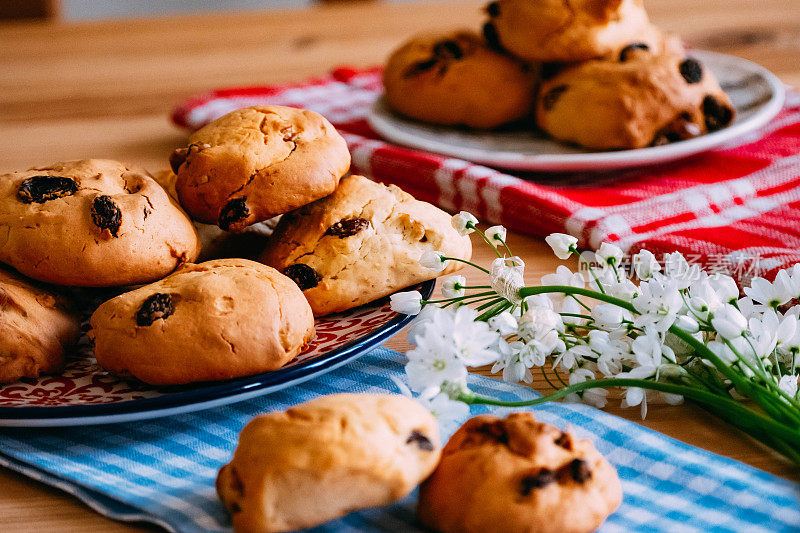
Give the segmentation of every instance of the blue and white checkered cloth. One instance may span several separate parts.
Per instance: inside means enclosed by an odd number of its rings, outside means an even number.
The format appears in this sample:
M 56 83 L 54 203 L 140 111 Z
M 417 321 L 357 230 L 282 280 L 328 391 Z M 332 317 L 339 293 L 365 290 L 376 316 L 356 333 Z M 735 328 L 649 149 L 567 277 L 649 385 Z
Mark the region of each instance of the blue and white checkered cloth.
M 350 364 L 288 390 L 224 407 L 148 421 L 78 428 L 0 430 L 0 464 L 75 495 L 99 513 L 121 520 L 150 522 L 175 532 L 230 531 L 230 521 L 215 493 L 214 484 L 217 471 L 232 455 L 239 431 L 253 416 L 333 392 L 398 392 L 389 375 L 402 375 L 403 356 L 381 347 Z M 551 403 L 534 408 L 537 418 L 563 427 L 571 425 L 580 436 L 590 438 L 620 473 L 625 497 L 620 509 L 608 519 L 600 531 L 704 531 L 761 532 L 800 531 L 800 486 L 737 462 L 700 450 L 628 421 L 583 405 Z M 313 531 L 422 531 L 414 519 L 415 494 L 394 505 L 357 512 L 319 527 Z M 469 385 L 479 394 L 514 400 L 531 398 L 536 394 L 528 387 L 512 385 L 475 375 Z M 489 412 L 505 415 L 506 410 L 474 405 L 471 415 Z

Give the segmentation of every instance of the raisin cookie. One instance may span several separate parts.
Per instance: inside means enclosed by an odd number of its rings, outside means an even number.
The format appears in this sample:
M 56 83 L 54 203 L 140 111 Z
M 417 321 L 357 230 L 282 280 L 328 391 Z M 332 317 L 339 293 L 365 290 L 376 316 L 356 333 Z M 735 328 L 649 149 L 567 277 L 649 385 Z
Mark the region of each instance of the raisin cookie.
M 403 498 L 433 471 L 440 457 L 440 449 L 437 422 L 429 412 L 411 399 L 398 395 L 356 394 L 334 394 L 297 405 L 283 412 L 275 412 L 257 417 L 242 430 L 232 461 L 220 469 L 216 484 L 218 495 L 232 516 L 234 530 L 238 532 L 279 532 L 311 527 L 362 508 L 386 505 Z
M 292 278 L 303 291 L 317 317 L 349 309 L 388 295 L 402 288 L 434 278 L 437 274 L 419 264 L 420 256 L 427 251 L 440 251 L 446 256 L 468 260 L 471 255 L 471 243 L 468 237 L 459 235 L 452 227 L 450 215 L 429 204 L 415 199 L 395 186 L 384 186 L 361 176 L 354 175 L 344 179 L 334 194 L 283 216 L 260 260 Z M 448 273 L 460 268 L 461 263 L 451 261 L 443 273 Z
M 80 335 L 80 320 L 65 300 L 59 295 L 40 286 L 27 282 L 17 275 L 0 268 L 0 383 L 11 383 L 23 377 L 36 378 L 41 373 L 52 373 L 60 371 L 64 366 L 65 348 L 76 343 Z
M 180 384 L 233 378 L 275 370 L 290 361 L 303 350 L 314 335 L 314 320 L 307 302 L 295 284 L 280 273 L 259 263 L 242 259 L 223 259 L 197 264 L 187 264 L 162 280 L 121 295 L 102 304 L 92 315 L 90 337 L 94 339 L 96 359 L 103 368 L 123 376 L 133 376 L 144 382 L 157 385 Z
M 253 224 L 237 232 L 224 231 L 215 225 L 192 221 L 201 243 L 201 251 L 197 259 L 198 262 L 224 258 L 235 258 L 256 259 L 264 249 L 280 217 L 279 216 L 265 221 Z M 154 173 L 154 177 L 175 200 L 179 201 L 175 185 L 177 177 L 170 169 Z
M 198 237 L 188 217 L 145 170 L 109 160 L 82 160 L 65 162 L 0 176 L 0 259 L 25 275 L 38 280 L 63 285 L 102 287 L 146 283 L 166 276 L 182 263 L 196 259 L 200 249 Z
M 733 121 L 734 111 L 727 96 L 720 88 L 713 74 L 696 59 L 675 53 L 655 54 L 645 48 L 635 47 L 627 50 L 615 61 L 594 60 L 569 67 L 542 82 L 536 104 L 536 119 L 539 127 L 557 139 L 596 149 L 615 149 L 638 148 L 683 140 L 721 129 Z
M 538 62 L 573 62 L 609 56 L 632 42 L 648 42 L 657 36 L 657 30 L 650 24 L 641 0 L 495 0 L 485 7 L 490 20 L 484 26 L 484 36 L 493 46 L 504 49 L 523 60 Z
M 462 125 L 474 128 L 489 129 L 528 116 L 532 107 L 535 79 L 533 69 L 490 48 L 480 36 L 470 31 L 458 31 L 446 34 L 431 34 L 416 36 L 397 49 L 390 57 L 383 74 L 384 94 L 387 103 L 396 111 L 411 118 L 426 122 L 445 125 Z
M 503 419 L 490 415 L 481 415 L 468 420 L 451 438 L 443 449 L 441 461 L 436 470 L 420 488 L 418 514 L 424 524 L 443 533 L 516 533 L 586 533 L 596 530 L 621 503 L 622 495 L 621 485 L 615 470 L 588 440 L 581 440 L 551 425 L 536 422 L 531 413 L 516 413 Z
M 170 163 L 177 176 L 176 188 L 182 205 L 196 221 L 217 225 L 224 230 L 240 230 L 247 226 L 289 211 L 328 195 L 337 187 L 339 180 L 349 169 L 350 155 L 345 141 L 325 118 L 311 111 L 279 106 L 260 106 L 240 109 L 229 113 L 190 135 L 188 147 L 177 150 L 171 156 Z

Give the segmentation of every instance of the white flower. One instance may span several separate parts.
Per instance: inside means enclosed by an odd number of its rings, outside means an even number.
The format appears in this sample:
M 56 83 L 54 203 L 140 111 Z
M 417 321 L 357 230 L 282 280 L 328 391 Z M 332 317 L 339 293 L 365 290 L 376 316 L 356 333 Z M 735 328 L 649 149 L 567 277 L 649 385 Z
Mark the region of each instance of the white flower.
M 424 336 L 418 338 L 423 342 L 415 348 L 407 352 L 408 362 L 405 367 L 411 389 L 417 392 L 421 392 L 430 389 L 440 389 L 444 381 L 459 381 L 466 378 L 467 372 L 465 364 L 457 358 L 454 352 L 446 347 L 439 349 Z M 427 329 L 426 333 L 431 330 Z
M 488 319 L 488 323 L 490 327 L 501 335 L 509 335 L 517 330 L 517 320 L 512 314 L 507 311 L 505 311 Z
M 647 395 L 644 389 L 637 387 L 628 387 L 622 402 L 622 408 L 641 405 L 641 415 L 642 419 L 646 418 L 647 410 Z M 618 374 L 615 378 L 624 379 L 645 379 L 654 375 L 656 369 L 652 367 L 639 367 L 627 372 Z
M 650 324 L 654 326 L 660 331 L 666 331 L 674 322 L 684 304 L 677 284 L 674 280 L 655 277 L 649 280 L 641 282 L 639 286 L 639 295 L 631 302 L 640 314 L 634 322 L 637 327 L 641 327 Z
M 412 321 L 407 331 L 407 341 L 415 345 L 417 344 L 417 336 L 423 333 L 425 324 L 436 320 L 439 315 L 440 308 L 434 305 L 425 305 Z
M 612 304 L 606 303 L 600 303 L 592 309 L 591 314 L 597 326 L 604 329 L 614 329 L 619 327 L 623 321 L 632 321 L 632 314 L 627 310 Z
M 571 371 L 575 366 L 588 358 L 596 356 L 588 345 L 579 344 L 571 347 L 560 354 L 553 362 L 553 369 L 559 365 L 567 372 Z
M 602 264 L 613 265 L 619 265 L 623 257 L 624 253 L 621 248 L 611 243 L 603 242 L 595 254 L 597 261 Z
M 498 258 L 493 261 L 491 265 L 491 278 L 490 283 L 493 289 L 496 293 L 515 305 L 519 305 L 523 300 L 519 295 L 519 291 L 524 285 L 524 262 L 518 257 L 514 256 L 509 258 Z
M 747 319 L 733 306 L 729 304 L 724 304 L 715 312 L 711 321 L 712 326 L 724 339 L 733 339 L 741 336 L 747 328 L 748 324 Z
M 541 279 L 541 285 L 546 286 L 566 286 L 580 288 L 584 288 L 586 283 L 582 274 L 573 272 L 567 267 L 563 265 L 559 265 L 554 273 L 544 275 Z M 564 298 L 566 294 L 560 293 L 552 293 L 548 296 L 557 302 Z
M 591 388 L 583 391 L 579 397 L 577 394 L 570 394 L 565 398 L 567 401 L 578 402 L 582 401 L 587 404 L 598 408 L 602 408 L 606 406 L 607 402 L 606 396 L 608 395 L 608 391 L 601 388 Z M 579 368 L 570 374 L 569 379 L 569 385 L 573 385 L 587 381 L 594 380 L 594 373 L 587 369 Z
M 446 267 L 447 261 L 443 259 L 444 255 L 442 252 L 436 251 L 425 251 L 420 257 L 419 261 L 420 265 L 435 272 L 442 272 Z
M 560 311 L 562 315 L 562 319 L 565 324 L 581 325 L 585 322 L 584 318 L 573 316 L 563 316 L 566 315 L 572 315 L 585 314 L 584 310 L 575 298 L 569 297 L 563 300 Z
M 401 394 L 418 402 L 429 411 L 435 417 L 442 428 L 443 432 L 451 433 L 460 425 L 461 421 L 469 415 L 469 406 L 462 402 L 451 399 L 447 393 L 432 391 L 435 393 L 432 397 L 428 394 L 423 396 L 414 397 L 408 386 L 395 376 L 389 376 L 399 389 Z
M 511 383 L 518 383 L 521 381 L 528 383 L 532 383 L 532 375 L 529 368 L 520 357 L 521 352 L 526 345 L 520 341 L 515 341 L 510 343 L 500 343 L 499 348 L 499 356 L 497 361 L 492 367 L 491 372 L 496 373 L 502 370 L 502 377 L 504 381 Z
M 732 303 L 736 302 L 740 295 L 740 291 L 734 279 L 730 276 L 722 274 L 713 275 L 708 277 L 708 281 L 721 300 L 726 303 Z
M 639 289 L 631 280 L 626 277 L 622 277 L 617 281 L 616 276 L 613 276 L 602 281 L 605 290 L 607 294 L 627 301 L 633 301 L 639 294 Z
M 524 299 L 525 305 L 528 307 L 540 307 L 550 309 L 554 309 L 553 303 L 551 299 L 548 294 L 538 294 L 529 296 Z
M 470 366 L 480 366 L 495 362 L 497 356 L 496 349 L 497 343 L 501 340 L 499 334 L 495 331 L 485 322 L 476 320 L 478 312 L 471 308 L 464 306 L 448 313 L 452 318 L 452 323 L 446 325 L 456 353 L 460 360 Z
M 707 322 L 709 315 L 715 313 L 725 302 L 716 291 L 709 278 L 704 278 L 692 284 L 689 288 L 689 305 L 693 315 L 703 322 Z
M 690 265 L 683 255 L 678 252 L 674 252 L 665 255 L 664 271 L 667 278 L 674 281 L 679 290 L 687 288 L 694 282 L 698 280 L 702 277 L 702 272 L 698 264 Z
M 558 334 L 564 331 L 564 326 L 560 316 L 551 309 L 540 307 L 531 307 L 518 318 L 518 335 L 527 343 L 537 342 L 541 349 L 548 355 L 558 348 L 560 340 Z
M 699 330 L 699 323 L 693 318 L 687 315 L 679 315 L 676 319 L 674 325 L 683 330 L 689 333 L 697 333 Z
M 460 235 L 464 236 L 473 233 L 478 222 L 477 218 L 468 212 L 462 210 L 461 212 L 453 216 L 451 220 L 452 225 Z
M 422 308 L 422 295 L 417 291 L 410 291 L 406 292 L 401 292 L 390 295 L 390 306 L 392 310 L 398 313 L 409 315 L 414 315 L 419 314 Z
M 501 225 L 497 225 L 489 228 L 485 231 L 485 235 L 487 239 L 491 242 L 496 245 L 505 242 L 507 234 L 506 228 Z
M 448 278 L 443 281 L 442 292 L 444 298 L 455 298 L 465 296 L 466 277 L 460 275 L 456 275 Z
M 657 272 L 661 272 L 661 267 L 653 254 L 649 251 L 643 249 L 633 256 L 632 261 L 633 268 L 638 278 L 642 280 L 646 280 L 652 277 Z
M 638 336 L 631 344 L 631 349 L 634 354 L 639 365 L 645 367 L 660 367 L 663 359 L 673 363 L 675 362 L 675 355 L 671 348 L 665 345 L 658 333 L 650 329 L 646 329 L 645 334 Z
M 788 302 L 794 296 L 790 293 L 791 287 L 786 284 L 788 277 L 785 271 L 781 271 L 776 278 L 776 283 L 771 283 L 762 277 L 756 277 L 751 280 L 751 287 L 744 287 L 744 293 L 753 300 L 765 306 L 775 308 Z
M 794 375 L 786 375 L 781 378 L 779 384 L 779 388 L 785 393 L 794 399 L 797 395 L 798 387 L 798 376 Z
M 557 257 L 562 260 L 568 259 L 575 249 L 578 241 L 576 238 L 566 234 L 560 233 L 554 233 L 546 237 L 545 241 L 552 249 Z
M 785 269 L 789 279 L 788 281 L 788 285 L 791 291 L 792 297 L 800 299 L 800 263 L 795 265 L 790 269 Z

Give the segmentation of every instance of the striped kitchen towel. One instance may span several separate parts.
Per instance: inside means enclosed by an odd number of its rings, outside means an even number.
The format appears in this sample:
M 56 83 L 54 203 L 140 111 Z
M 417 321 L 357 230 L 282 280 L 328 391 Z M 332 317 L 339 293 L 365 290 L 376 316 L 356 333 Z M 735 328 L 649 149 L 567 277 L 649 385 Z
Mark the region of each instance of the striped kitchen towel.
M 0 430 L 0 464 L 72 494 L 103 515 L 121 520 L 149 522 L 177 532 L 230 532 L 230 522 L 214 491 L 216 471 L 232 456 L 239 431 L 253 416 L 323 395 L 340 392 L 397 392 L 390 375 L 402 375 L 404 356 L 381 347 L 351 363 L 315 379 L 271 395 L 218 408 L 153 420 L 97 426 L 44 429 L 7 428 Z M 602 527 L 600 532 L 658 531 L 774 533 L 800 531 L 800 486 L 740 463 L 685 444 L 633 423 L 582 404 L 551 403 L 534 408 L 536 418 L 562 427 L 571 426 L 579 436 L 590 438 L 619 472 L 625 497 L 621 506 Z M 415 493 L 394 505 L 356 512 L 324 525 L 313 531 L 424 532 L 414 518 Z M 508 400 L 528 399 L 537 394 L 530 388 L 472 375 L 470 385 L 476 393 Z M 491 412 L 504 416 L 505 409 L 473 405 L 470 415 Z
M 656 253 L 680 251 L 688 258 L 743 280 L 755 274 L 773 276 L 777 270 L 800 261 L 800 92 L 789 90 L 783 111 L 755 135 L 749 135 L 739 147 L 716 150 L 673 163 L 614 172 L 557 174 L 513 174 L 460 160 L 403 148 L 380 140 L 365 121 L 368 111 L 381 91 L 380 68 L 361 70 L 342 68 L 327 76 L 292 85 L 217 90 L 188 100 L 173 112 L 173 122 L 193 130 L 235 109 L 251 105 L 274 104 L 307 108 L 322 113 L 344 134 L 353 155 L 353 171 L 387 183 L 395 183 L 417 197 L 452 211 L 467 210 L 490 222 L 501 223 L 514 230 L 544 236 L 552 232 L 568 232 L 579 238 L 582 246 L 595 248 L 603 241 L 611 241 L 632 252 L 644 247 Z

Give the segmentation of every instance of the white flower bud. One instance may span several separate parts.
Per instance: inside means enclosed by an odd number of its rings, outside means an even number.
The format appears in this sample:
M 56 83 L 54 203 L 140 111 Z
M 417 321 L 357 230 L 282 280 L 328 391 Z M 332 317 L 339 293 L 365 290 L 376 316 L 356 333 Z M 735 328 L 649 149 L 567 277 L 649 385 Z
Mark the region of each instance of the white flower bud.
M 748 326 L 747 319 L 733 306 L 729 304 L 725 304 L 716 310 L 711 321 L 712 327 L 724 338 L 729 340 L 739 337 L 744 333 Z
M 506 240 L 507 232 L 506 228 L 500 225 L 489 227 L 485 232 L 485 237 L 491 242 L 496 245 L 503 243 Z
M 462 210 L 461 212 L 453 216 L 451 220 L 452 225 L 460 235 L 464 236 L 473 232 L 478 222 L 477 218 L 470 213 Z
M 546 237 L 545 241 L 551 248 L 557 257 L 562 260 L 565 260 L 569 258 L 578 241 L 574 236 L 561 233 L 554 233 Z
M 464 296 L 465 292 L 466 280 L 464 276 L 459 275 L 455 276 L 449 277 L 443 281 L 442 292 L 444 298 L 455 298 Z
M 661 267 L 653 254 L 647 250 L 642 250 L 633 256 L 632 262 L 634 270 L 638 278 L 644 280 L 651 278 L 656 273 L 660 271 Z
M 489 326 L 494 330 L 498 332 L 503 336 L 508 335 L 517 331 L 517 320 L 507 311 L 490 318 L 488 321 Z
M 408 291 L 404 292 L 396 293 L 390 296 L 390 306 L 392 310 L 398 313 L 409 315 L 415 315 L 421 312 L 422 306 L 422 296 L 420 292 L 416 291 Z
M 437 251 L 426 251 L 421 256 L 419 260 L 420 265 L 437 273 L 442 272 L 446 266 L 446 262 L 443 258 L 444 253 Z
M 611 265 L 619 265 L 624 255 L 622 249 L 617 246 L 603 241 L 599 250 L 595 254 L 596 258 L 599 263 Z

